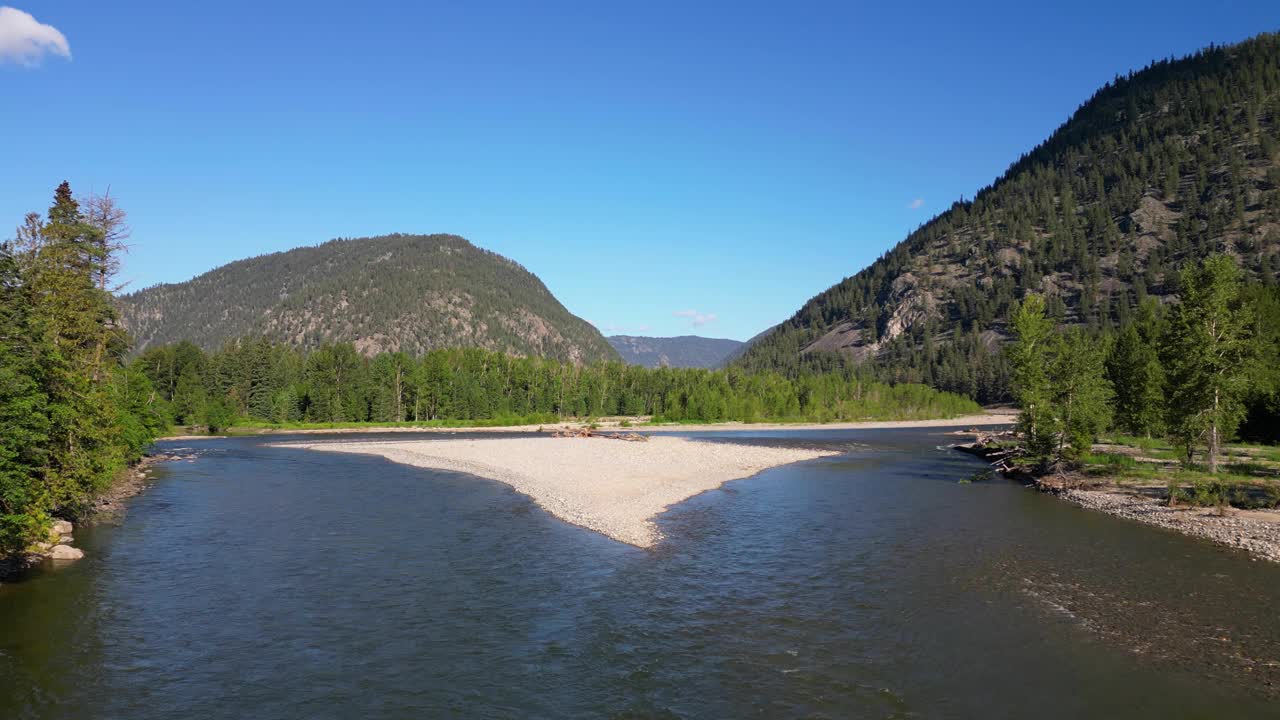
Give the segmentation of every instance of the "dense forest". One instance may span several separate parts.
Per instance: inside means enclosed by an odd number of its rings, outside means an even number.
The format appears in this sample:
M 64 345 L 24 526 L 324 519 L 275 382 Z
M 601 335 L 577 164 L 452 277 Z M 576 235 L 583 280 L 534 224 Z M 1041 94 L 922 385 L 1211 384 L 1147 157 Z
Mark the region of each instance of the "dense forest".
M 1015 309 L 1012 321 L 1015 340 L 1009 347 L 1014 396 L 1020 409 L 1019 426 L 1027 452 L 1044 471 L 1071 465 L 1090 450 L 1099 433 L 1109 430 L 1141 438 L 1168 438 L 1184 452 L 1183 463 L 1190 466 L 1201 451 L 1208 473 L 1217 473 L 1224 446 L 1241 428 L 1244 436 L 1273 443 L 1280 440 L 1280 346 L 1280 289 L 1242 282 L 1236 259 L 1216 254 L 1199 263 L 1185 267 L 1179 275 L 1178 302 L 1162 307 L 1149 298 L 1119 332 L 1100 341 L 1083 327 L 1060 328 L 1049 315 L 1044 296 L 1031 294 Z
M 66 182 L 59 186 L 46 217 L 29 213 L 14 239 L 0 245 L 0 558 L 46 537 L 52 516 L 74 517 L 86 509 L 94 494 L 106 488 L 125 465 L 139 457 L 168 419 L 155 412 L 154 393 L 146 376 L 122 361 L 128 346 L 111 303 L 110 286 L 119 241 L 127 232 L 123 214 L 110 197 L 91 196 L 77 201 Z
M 772 373 L 663 368 L 651 369 L 615 362 L 581 365 L 534 357 L 522 357 L 472 348 L 433 350 L 419 357 L 396 351 L 365 358 L 349 343 L 328 345 L 302 352 L 260 337 L 231 343 L 210 354 L 187 342 L 147 349 L 129 367 L 148 378 L 167 417 L 176 425 L 202 425 L 216 431 L 237 423 L 375 423 L 489 421 L 496 424 L 555 422 L 561 417 L 650 416 L 666 421 L 907 419 L 956 416 L 981 409 L 971 400 L 918 385 L 887 386 L 867 379 L 853 370 L 791 378 Z
M 134 338 L 136 351 L 188 339 L 207 351 L 242 337 L 261 336 L 305 350 L 325 344 L 351 342 L 363 356 L 393 350 L 419 354 L 436 348 L 471 347 L 578 362 L 618 359 L 616 353 L 593 326 L 568 312 L 537 277 L 517 263 L 453 235 L 392 235 L 370 238 L 333 240 L 323 244 L 236 261 L 182 283 L 158 285 L 118 298 L 123 323 Z
M 1243 276 L 1265 287 L 1274 286 L 1280 249 L 1280 36 L 1267 34 L 1230 47 L 1212 47 L 1183 59 L 1161 61 L 1108 83 L 1042 144 L 1015 162 L 994 184 L 927 222 L 869 267 L 809 300 L 796 314 L 753 343 L 735 364 L 747 370 L 774 370 L 789 375 L 859 363 L 882 380 L 923 383 L 991 402 L 1010 398 L 1010 367 L 1000 345 L 1009 338 L 1011 312 L 1029 293 L 1043 296 L 1047 316 L 1056 323 L 1099 330 L 1123 327 L 1150 298 L 1163 305 L 1179 294 L 1181 269 L 1215 252 L 1235 256 Z

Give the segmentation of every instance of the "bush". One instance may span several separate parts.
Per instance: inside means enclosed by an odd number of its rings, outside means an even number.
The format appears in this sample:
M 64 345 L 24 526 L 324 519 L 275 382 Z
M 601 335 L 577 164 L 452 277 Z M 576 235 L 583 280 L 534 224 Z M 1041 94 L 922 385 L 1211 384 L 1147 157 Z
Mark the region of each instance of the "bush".
M 218 433 L 234 425 L 237 418 L 237 414 L 234 407 L 225 399 L 218 399 L 207 403 L 204 409 L 204 422 L 210 433 Z

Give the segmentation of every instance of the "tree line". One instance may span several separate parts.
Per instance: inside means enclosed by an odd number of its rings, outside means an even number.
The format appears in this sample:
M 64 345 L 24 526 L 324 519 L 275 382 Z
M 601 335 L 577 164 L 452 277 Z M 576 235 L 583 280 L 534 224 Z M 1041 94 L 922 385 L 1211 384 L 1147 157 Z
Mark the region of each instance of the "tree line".
M 0 558 L 46 537 L 52 516 L 76 516 L 87 508 L 94 494 L 109 486 L 116 473 L 140 456 L 166 422 L 156 411 L 153 390 L 146 375 L 122 362 L 129 345 L 112 306 L 110 285 L 120 241 L 128 234 L 124 214 L 109 196 L 90 196 L 77 201 L 67 182 L 59 186 L 46 216 L 28 213 L 15 238 L 0 244 Z
M 586 365 L 472 348 L 434 350 L 418 356 L 392 351 L 366 358 L 350 343 L 330 343 L 305 351 L 259 337 L 233 341 L 210 353 L 187 341 L 151 348 L 130 359 L 130 341 L 114 307 L 112 280 L 128 229 L 125 214 L 109 196 L 76 197 L 64 181 L 46 215 L 30 212 L 11 240 L 0 243 L 0 558 L 46 538 L 53 517 L 80 517 L 128 464 L 138 459 L 158 434 L 175 425 L 200 425 L 217 432 L 239 423 L 505 423 L 550 422 L 565 416 L 648 415 L 670 421 L 845 420 L 957 416 L 980 409 L 971 399 L 915 384 L 890 385 L 874 381 L 855 368 L 791 378 L 776 373 L 635 367 L 612 361 Z
M 789 378 L 776 373 L 747 373 L 737 370 L 646 368 L 613 361 L 582 365 L 535 357 L 516 356 L 475 348 L 439 349 L 417 356 L 391 351 L 364 358 L 351 343 L 328 344 L 306 352 L 263 338 L 245 338 L 207 353 L 188 341 L 147 349 L 129 367 L 147 378 L 157 395 L 157 407 L 174 425 L 202 425 L 216 431 L 239 423 L 449 423 L 482 421 L 515 424 L 553 422 L 562 417 L 651 416 L 664 421 L 719 421 L 899 419 L 954 416 L 981 410 L 972 400 L 919 385 L 886 385 L 867 378 L 854 369 Z
M 1228 255 L 1216 255 L 1182 269 L 1176 301 L 1161 306 L 1151 298 L 1140 306 L 1132 319 L 1115 332 L 1093 332 L 1082 326 L 1060 329 L 1048 313 L 1043 296 L 1028 295 L 1013 313 L 1014 342 L 1008 348 L 1014 398 L 1020 409 L 1019 426 L 1030 454 L 1045 471 L 1072 464 L 1087 452 L 1099 433 L 1108 429 L 1135 436 L 1169 438 L 1182 448 L 1188 465 L 1202 452 L 1208 471 L 1217 473 L 1223 445 L 1243 429 L 1245 435 L 1272 443 L 1280 438 L 1280 294 L 1274 286 L 1245 282 L 1236 261 Z
M 1179 295 L 1182 267 L 1216 252 L 1232 253 L 1244 275 L 1267 286 L 1277 284 L 1280 208 L 1280 35 L 1264 34 L 1237 45 L 1209 48 L 1182 59 L 1161 61 L 1105 85 L 1044 142 L 1015 162 L 995 183 L 929 220 L 870 266 L 812 298 L 790 318 L 751 346 L 736 363 L 750 369 L 770 369 L 792 374 L 854 362 L 871 365 L 879 379 L 890 382 L 919 382 L 975 397 L 985 404 L 1011 398 L 1005 354 L 991 351 L 999 336 L 1008 337 L 1013 310 L 1028 293 L 1045 296 L 1045 313 L 1061 324 L 1083 325 L 1094 331 L 1127 325 L 1150 296 L 1162 301 Z M 835 330 L 861 351 L 859 360 L 805 348 Z

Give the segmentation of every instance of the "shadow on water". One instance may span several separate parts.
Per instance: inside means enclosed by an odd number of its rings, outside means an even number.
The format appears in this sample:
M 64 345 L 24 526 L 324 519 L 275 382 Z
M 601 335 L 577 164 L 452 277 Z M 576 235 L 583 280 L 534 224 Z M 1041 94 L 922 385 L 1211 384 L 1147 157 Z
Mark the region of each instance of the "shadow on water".
M 844 455 L 771 470 L 680 503 L 658 519 L 667 540 L 651 551 L 637 550 L 556 520 L 504 485 L 468 476 L 406 467 L 375 458 L 267 448 L 262 438 L 173 443 L 195 449 L 198 459 L 166 466 L 120 524 L 76 531 L 86 560 L 0 589 L 0 717 L 259 718 L 476 716 L 481 717 L 1273 717 L 1279 642 L 1280 569 L 1206 543 L 1085 511 L 1003 481 L 960 484 L 982 464 L 942 447 L 950 439 L 936 430 L 918 431 L 776 431 L 698 439 L 835 447 Z

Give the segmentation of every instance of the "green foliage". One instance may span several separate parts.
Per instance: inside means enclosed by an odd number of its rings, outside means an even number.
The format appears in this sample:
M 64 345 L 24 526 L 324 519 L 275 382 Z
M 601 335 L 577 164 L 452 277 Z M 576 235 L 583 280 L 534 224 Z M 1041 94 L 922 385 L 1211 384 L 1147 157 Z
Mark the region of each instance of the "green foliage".
M 1110 383 L 1103 374 L 1103 351 L 1081 328 L 1072 328 L 1057 342 L 1050 371 L 1050 405 L 1053 415 L 1050 423 L 1057 428 L 1057 446 L 1053 455 L 1056 461 L 1075 462 L 1082 453 L 1087 452 L 1096 437 L 1110 423 L 1113 391 Z
M 1139 319 L 1125 324 L 1112 343 L 1106 364 L 1106 373 L 1115 391 L 1115 427 L 1127 433 L 1145 436 L 1160 435 L 1164 429 L 1163 409 L 1165 389 L 1165 372 L 1158 355 L 1158 341 L 1162 332 L 1158 324 L 1154 301 L 1149 300 L 1141 307 Z
M 1239 431 L 1240 437 L 1259 442 L 1280 443 L 1280 285 L 1272 284 L 1251 284 L 1244 289 L 1247 300 L 1253 309 L 1253 326 L 1250 331 L 1254 350 L 1252 362 L 1246 373 L 1250 381 L 1244 397 L 1245 419 Z
M 1013 328 L 1016 338 L 1008 350 L 1012 371 L 1012 388 L 1015 401 L 1020 410 L 1018 426 L 1036 457 L 1047 457 L 1054 444 L 1053 429 L 1048 423 L 1051 416 L 1049 376 L 1051 342 L 1055 335 L 1052 323 L 1045 315 L 1045 303 L 1040 295 L 1031 295 L 1026 298 L 1013 315 Z
M 202 409 L 201 420 L 211 434 L 219 433 L 235 425 L 237 420 L 237 413 L 232 402 L 224 398 L 216 398 L 207 402 Z
M 619 357 L 594 327 L 568 312 L 533 274 L 514 262 L 453 235 L 394 235 L 357 239 L 337 239 L 318 245 L 237 261 L 182 283 L 155 286 L 118 298 L 122 318 L 142 351 L 186 339 L 208 351 L 245 337 L 261 337 L 302 350 L 352 342 L 364 351 L 397 350 L 416 355 L 444 347 L 475 347 L 513 354 L 536 355 L 577 362 L 615 360 Z M 265 413 L 271 398 L 259 398 L 254 412 Z
M 157 404 L 172 408 L 172 422 L 196 420 L 223 430 L 234 424 L 313 424 L 469 422 L 510 418 L 523 425 L 531 415 L 538 422 L 554 422 L 556 418 L 649 415 L 670 422 L 793 420 L 819 421 L 950 417 L 981 411 L 972 400 L 919 385 L 888 385 L 873 381 L 851 370 L 789 379 L 775 373 L 745 374 L 735 370 L 647 368 L 612 362 L 584 366 L 533 357 L 519 357 L 471 348 L 434 350 L 419 358 L 396 352 L 364 358 L 349 344 L 324 345 L 306 354 L 258 338 L 232 343 L 209 355 L 180 349 L 193 346 L 164 346 L 150 349 L 131 364 L 131 368 L 148 376 L 157 388 Z M 254 398 L 271 398 L 265 405 Z
M 48 522 L 46 487 L 33 480 L 33 469 L 42 464 L 48 436 L 47 397 L 38 379 L 38 360 L 30 336 L 29 305 L 18 264 L 11 245 L 0 246 L 0 557 L 25 545 L 31 538 L 38 537 Z
M 1009 334 L 1013 310 L 1029 293 L 1045 296 L 1045 315 L 1056 324 L 1080 325 L 1095 331 L 1124 326 L 1147 298 L 1171 299 L 1179 291 L 1178 269 L 1223 250 L 1240 258 L 1243 273 L 1268 286 L 1274 285 L 1280 234 L 1273 229 L 1280 215 L 1280 35 L 1264 34 L 1238 45 L 1211 48 L 1179 60 L 1163 60 L 1106 84 L 1043 143 L 1019 159 L 995 183 L 930 220 L 867 268 L 812 298 L 787 320 L 756 340 L 734 364 L 744 369 L 777 371 L 789 376 L 859 364 L 874 377 L 899 382 L 918 382 L 992 403 L 1010 397 L 1010 379 L 997 345 Z M 1128 394 L 1119 415 L 1122 423 L 1150 427 L 1152 418 L 1132 416 Z M 1261 432 L 1266 422 L 1261 415 L 1251 426 Z
M 1196 447 L 1205 447 L 1208 473 L 1218 473 L 1220 452 L 1246 411 L 1267 440 L 1280 420 L 1280 413 L 1270 403 L 1278 389 L 1274 365 L 1280 357 L 1280 333 L 1270 323 L 1280 318 L 1280 304 L 1271 286 L 1244 283 L 1233 259 L 1215 254 L 1181 272 L 1178 297 L 1165 314 L 1149 301 L 1117 334 L 1074 328 L 1053 330 L 1040 297 L 1030 295 L 1013 314 L 1015 341 L 1007 348 L 1014 377 L 1013 392 L 1020 411 L 1019 423 L 1031 455 L 1043 468 L 1077 460 L 1094 464 L 1093 473 L 1101 473 L 1097 460 L 1086 455 L 1094 438 L 1113 420 L 1116 431 L 1134 434 L 1116 441 L 1143 449 L 1146 458 L 1175 459 L 1175 454 L 1158 440 L 1166 436 L 1174 439 L 1184 463 L 1190 466 Z M 1111 470 L 1122 475 L 1131 469 L 1111 465 Z
M 1272 509 L 1280 507 L 1280 484 L 1274 483 L 1259 486 L 1254 483 L 1215 479 L 1210 480 L 1194 475 L 1189 478 L 1171 478 L 1169 489 L 1171 504 L 1184 504 L 1199 507 L 1211 507 L 1224 508 L 1228 506 L 1240 509 Z
M 93 494 L 106 487 L 123 464 L 137 458 L 168 418 L 169 410 L 158 404 L 148 375 L 121 366 L 119 354 L 125 346 L 106 287 L 114 265 L 109 228 L 82 212 L 67 183 L 58 186 L 46 219 L 29 213 L 14 239 L 0 246 L 0 556 L 16 552 L 44 536 L 51 517 L 75 515 L 87 506 Z
M 1097 344 L 1078 328 L 1062 333 L 1056 332 L 1045 314 L 1045 304 L 1039 296 L 1032 295 L 1014 312 L 1013 325 L 1017 340 L 1008 348 L 1013 372 L 1015 397 L 1020 410 L 1018 425 L 1024 436 L 1031 454 L 1044 468 L 1074 462 L 1088 450 L 1097 434 L 1106 427 L 1110 417 L 1111 386 L 1102 373 L 1103 355 Z
M 1206 448 L 1210 472 L 1216 472 L 1221 445 L 1232 433 L 1243 416 L 1242 400 L 1248 385 L 1248 373 L 1255 350 L 1250 334 L 1252 307 L 1245 302 L 1238 269 L 1231 257 L 1217 255 L 1183 271 L 1181 278 L 1181 301 L 1173 312 L 1164 342 L 1164 359 L 1169 379 L 1168 421 L 1171 432 L 1187 450 L 1188 461 L 1195 446 L 1203 444 Z

